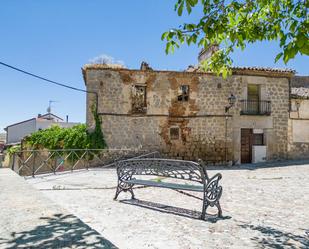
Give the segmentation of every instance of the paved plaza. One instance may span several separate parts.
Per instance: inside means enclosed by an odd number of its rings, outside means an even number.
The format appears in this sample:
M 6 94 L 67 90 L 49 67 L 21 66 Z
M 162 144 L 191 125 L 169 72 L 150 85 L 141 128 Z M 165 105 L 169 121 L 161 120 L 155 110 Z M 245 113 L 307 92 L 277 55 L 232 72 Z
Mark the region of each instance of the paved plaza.
M 204 221 L 198 219 L 201 209 L 202 201 L 198 199 L 199 195 L 193 192 L 194 198 L 170 189 L 140 188 L 134 190 L 137 200 L 131 201 L 128 194 L 121 193 L 118 201 L 113 201 L 117 179 L 115 169 L 92 169 L 54 175 L 39 176 L 25 180 L 30 189 L 34 186 L 33 193 L 40 195 L 61 210 L 50 213 L 41 213 L 42 216 L 53 216 L 55 212 L 69 215 L 78 220 L 84 229 L 91 231 L 92 236 L 98 236 L 96 241 L 104 241 L 105 245 L 100 247 L 96 244 L 91 248 L 181 248 L 185 249 L 192 248 L 309 248 L 309 164 L 291 165 L 280 164 L 273 167 L 245 167 L 229 169 L 225 168 L 218 168 L 209 170 L 210 176 L 220 171 L 223 176 L 221 183 L 224 189 L 221 201 L 224 219 L 216 219 L 210 216 Z M 33 222 L 34 217 L 20 220 L 21 226 L 10 225 L 11 232 L 15 229 L 19 231 L 28 227 L 22 223 Z M 18 215 L 15 210 L 7 210 L 7 215 Z M 28 210 L 28 215 L 33 216 L 34 210 Z M 83 248 L 83 243 L 72 248 Z

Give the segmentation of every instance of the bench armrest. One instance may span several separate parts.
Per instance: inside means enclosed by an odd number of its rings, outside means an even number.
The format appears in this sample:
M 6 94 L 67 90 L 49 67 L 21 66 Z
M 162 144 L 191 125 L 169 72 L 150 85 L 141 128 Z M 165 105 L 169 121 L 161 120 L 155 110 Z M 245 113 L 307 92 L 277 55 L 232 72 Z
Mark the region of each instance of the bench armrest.
M 210 178 L 206 184 L 206 188 L 205 197 L 206 201 L 211 205 L 209 206 L 214 206 L 219 200 L 221 198 L 222 192 L 222 186 L 219 186 L 219 181 L 222 177 L 222 176 L 219 172 L 212 177 Z

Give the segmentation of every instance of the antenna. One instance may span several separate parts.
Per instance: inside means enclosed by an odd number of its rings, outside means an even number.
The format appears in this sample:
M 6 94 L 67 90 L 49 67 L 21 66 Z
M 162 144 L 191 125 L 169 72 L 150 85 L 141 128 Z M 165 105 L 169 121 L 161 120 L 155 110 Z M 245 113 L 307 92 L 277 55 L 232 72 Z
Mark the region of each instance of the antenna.
M 51 112 L 51 104 L 54 103 L 59 102 L 54 100 L 49 100 L 49 105 L 47 109 L 47 113 L 50 114 Z

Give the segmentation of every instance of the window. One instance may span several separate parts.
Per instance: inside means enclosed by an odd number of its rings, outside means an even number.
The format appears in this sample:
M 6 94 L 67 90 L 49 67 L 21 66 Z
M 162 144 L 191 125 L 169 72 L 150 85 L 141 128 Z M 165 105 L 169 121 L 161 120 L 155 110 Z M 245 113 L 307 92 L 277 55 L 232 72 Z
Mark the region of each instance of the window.
M 260 99 L 260 92 L 259 85 L 253 84 L 248 84 L 248 100 L 259 101 Z
M 189 97 L 189 86 L 187 85 L 182 85 L 179 87 L 178 94 L 178 101 L 188 101 Z
M 247 90 L 248 90 L 247 93 L 248 94 L 247 99 L 247 108 L 250 113 L 258 113 L 260 109 L 259 103 L 260 99 L 260 89 L 259 85 L 253 84 L 249 84 Z
M 179 127 L 171 127 L 170 130 L 170 139 L 173 140 L 177 140 L 179 139 L 180 131 L 179 132 Z
M 262 134 L 253 134 L 253 145 L 264 145 L 264 135 Z
M 145 113 L 147 109 L 146 108 L 146 103 L 147 105 L 146 98 L 146 86 L 136 85 L 135 84 L 132 88 L 132 111 L 135 113 Z

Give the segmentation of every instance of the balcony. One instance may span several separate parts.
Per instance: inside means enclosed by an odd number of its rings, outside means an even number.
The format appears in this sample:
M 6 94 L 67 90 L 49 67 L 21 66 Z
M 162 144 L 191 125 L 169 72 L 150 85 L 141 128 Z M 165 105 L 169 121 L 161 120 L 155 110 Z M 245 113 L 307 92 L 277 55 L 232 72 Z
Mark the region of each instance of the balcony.
M 240 100 L 241 105 L 241 109 L 240 114 L 243 115 L 270 115 L 271 113 L 271 101 L 255 100 Z

